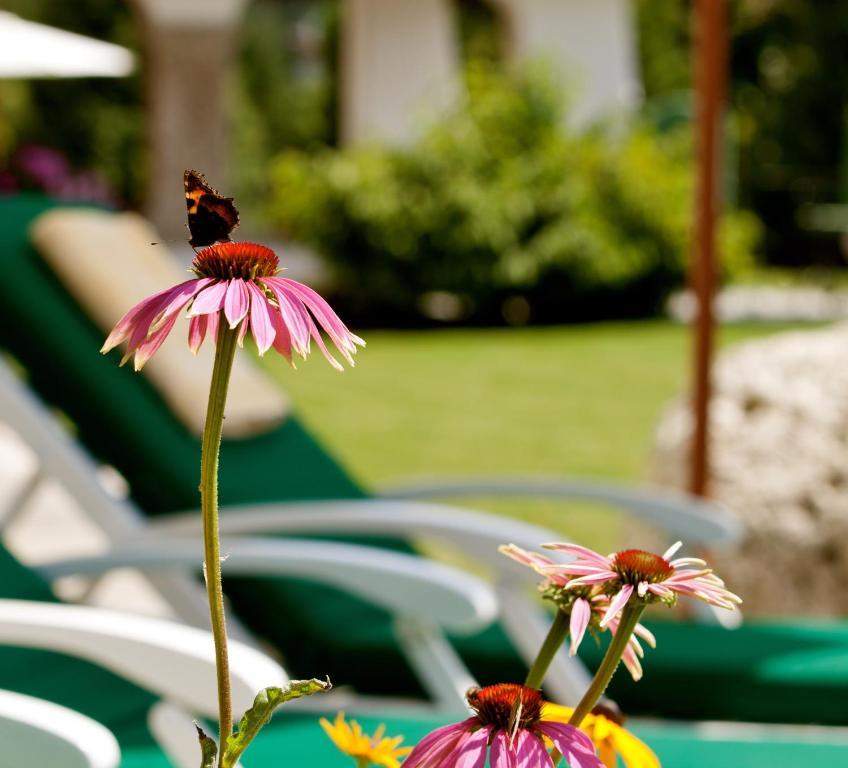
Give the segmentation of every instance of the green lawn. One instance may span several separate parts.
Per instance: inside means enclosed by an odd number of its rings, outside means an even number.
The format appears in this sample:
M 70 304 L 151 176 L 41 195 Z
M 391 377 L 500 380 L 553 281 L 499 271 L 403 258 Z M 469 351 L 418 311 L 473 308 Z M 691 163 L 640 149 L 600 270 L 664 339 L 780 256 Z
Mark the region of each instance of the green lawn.
M 575 475 L 624 480 L 644 480 L 648 470 L 652 432 L 665 405 L 686 386 L 690 361 L 689 331 L 664 320 L 546 328 L 417 331 L 372 331 L 365 334 L 369 346 L 358 355 L 356 368 L 339 375 L 322 362 L 318 353 L 293 373 L 282 360 L 269 356 L 265 359 L 294 400 L 301 416 L 324 444 L 368 487 L 427 476 L 483 474 Z M 548 505 L 518 506 L 502 504 L 497 509 L 561 528 L 562 515 Z M 738 325 L 721 330 L 722 345 L 787 329 L 772 325 Z

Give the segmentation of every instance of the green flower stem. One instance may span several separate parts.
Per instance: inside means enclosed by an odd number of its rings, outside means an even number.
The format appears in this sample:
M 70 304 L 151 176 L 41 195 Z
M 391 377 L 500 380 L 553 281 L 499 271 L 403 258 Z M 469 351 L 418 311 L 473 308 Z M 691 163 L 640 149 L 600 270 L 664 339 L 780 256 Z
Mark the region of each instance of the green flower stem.
M 541 688 L 548 669 L 555 655 L 564 642 L 569 630 L 570 620 L 569 615 L 558 608 L 555 617 L 550 629 L 528 674 L 525 683 L 526 687 L 537 689 Z
M 228 329 L 222 316 L 219 331 L 202 442 L 200 490 L 203 524 L 205 576 L 215 648 L 220 732 L 219 743 L 219 766 L 223 765 L 222 761 L 226 750 L 226 743 L 232 733 L 232 709 L 226 626 L 222 587 L 218 508 L 218 472 L 220 447 L 225 405 L 230 377 L 237 344 L 237 330 Z
M 628 602 L 622 612 L 618 628 L 596 673 L 589 687 L 577 706 L 569 721 L 571 725 L 579 727 L 586 715 L 591 711 L 606 689 L 620 661 L 629 640 L 645 608 L 645 604 L 638 600 Z

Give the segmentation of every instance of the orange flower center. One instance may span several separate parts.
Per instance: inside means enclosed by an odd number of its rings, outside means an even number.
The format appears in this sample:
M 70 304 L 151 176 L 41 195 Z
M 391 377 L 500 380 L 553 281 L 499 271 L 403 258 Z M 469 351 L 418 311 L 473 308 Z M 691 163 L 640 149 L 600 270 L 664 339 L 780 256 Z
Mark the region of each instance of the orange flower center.
M 467 695 L 467 700 L 483 725 L 489 725 L 509 731 L 519 728 L 526 729 L 531 728 L 540 722 L 543 701 L 541 691 L 518 684 L 498 684 L 481 688 L 472 688 Z
M 623 582 L 635 585 L 641 582 L 647 582 L 654 583 L 661 582 L 673 575 L 674 569 L 666 560 L 655 554 L 636 549 L 630 549 L 616 553 L 612 561 L 612 567 L 620 576 Z
M 203 249 L 197 253 L 192 263 L 192 270 L 200 277 L 209 277 L 221 279 L 241 278 L 247 280 L 252 280 L 258 277 L 269 277 L 275 275 L 278 271 L 279 260 L 273 250 L 264 246 L 252 243 L 225 242 L 215 244 Z

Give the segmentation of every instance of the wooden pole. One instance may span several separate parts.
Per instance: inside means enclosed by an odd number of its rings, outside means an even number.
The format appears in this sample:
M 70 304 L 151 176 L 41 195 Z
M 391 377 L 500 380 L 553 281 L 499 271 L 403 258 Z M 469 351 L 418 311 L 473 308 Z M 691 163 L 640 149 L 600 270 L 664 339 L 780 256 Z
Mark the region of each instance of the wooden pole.
M 710 473 L 709 438 L 710 372 L 712 359 L 714 330 L 713 301 L 716 279 L 716 222 L 720 204 L 721 130 L 726 83 L 727 57 L 727 13 L 725 0 L 695 0 L 695 60 L 697 147 L 697 182 L 695 204 L 694 248 L 692 256 L 690 278 L 697 305 L 694 327 L 693 433 L 689 485 L 691 493 L 703 496 L 707 494 Z

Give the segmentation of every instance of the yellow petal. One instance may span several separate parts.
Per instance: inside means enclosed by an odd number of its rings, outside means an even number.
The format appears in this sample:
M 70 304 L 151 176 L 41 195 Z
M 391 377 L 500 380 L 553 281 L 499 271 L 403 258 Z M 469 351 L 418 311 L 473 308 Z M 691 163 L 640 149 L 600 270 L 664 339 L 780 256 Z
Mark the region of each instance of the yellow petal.
M 596 748 L 598 753 L 598 756 L 606 768 L 617 768 L 618 764 L 617 753 L 611 744 L 596 744 Z
M 400 747 L 403 736 L 384 738 L 385 726 L 380 724 L 372 737 L 364 733 L 358 721 L 345 722 L 344 713 L 338 712 L 335 723 L 331 725 L 324 717 L 319 720 L 321 726 L 341 752 L 353 758 L 360 764 L 377 765 L 386 768 L 400 768 L 399 758 L 407 755 L 412 751 L 412 747 Z
M 329 721 L 322 717 L 319 722 L 322 727 L 332 741 L 339 750 L 346 753 L 347 740 L 342 733 L 337 721 L 336 725 L 331 725 Z
M 613 740 L 617 751 L 624 761 L 626 768 L 660 768 L 659 760 L 653 751 L 643 742 L 624 728 L 616 726 Z
M 544 702 L 543 706 L 542 719 L 567 723 L 574 711 L 573 708 L 567 707 L 549 702 Z
M 580 727 L 593 741 L 601 759 L 608 768 L 616 768 L 616 753 L 623 759 L 626 768 L 661 768 L 658 758 L 649 747 L 626 729 L 601 715 L 587 714 Z M 567 723 L 573 713 L 573 709 L 545 701 L 542 717 L 547 720 Z

